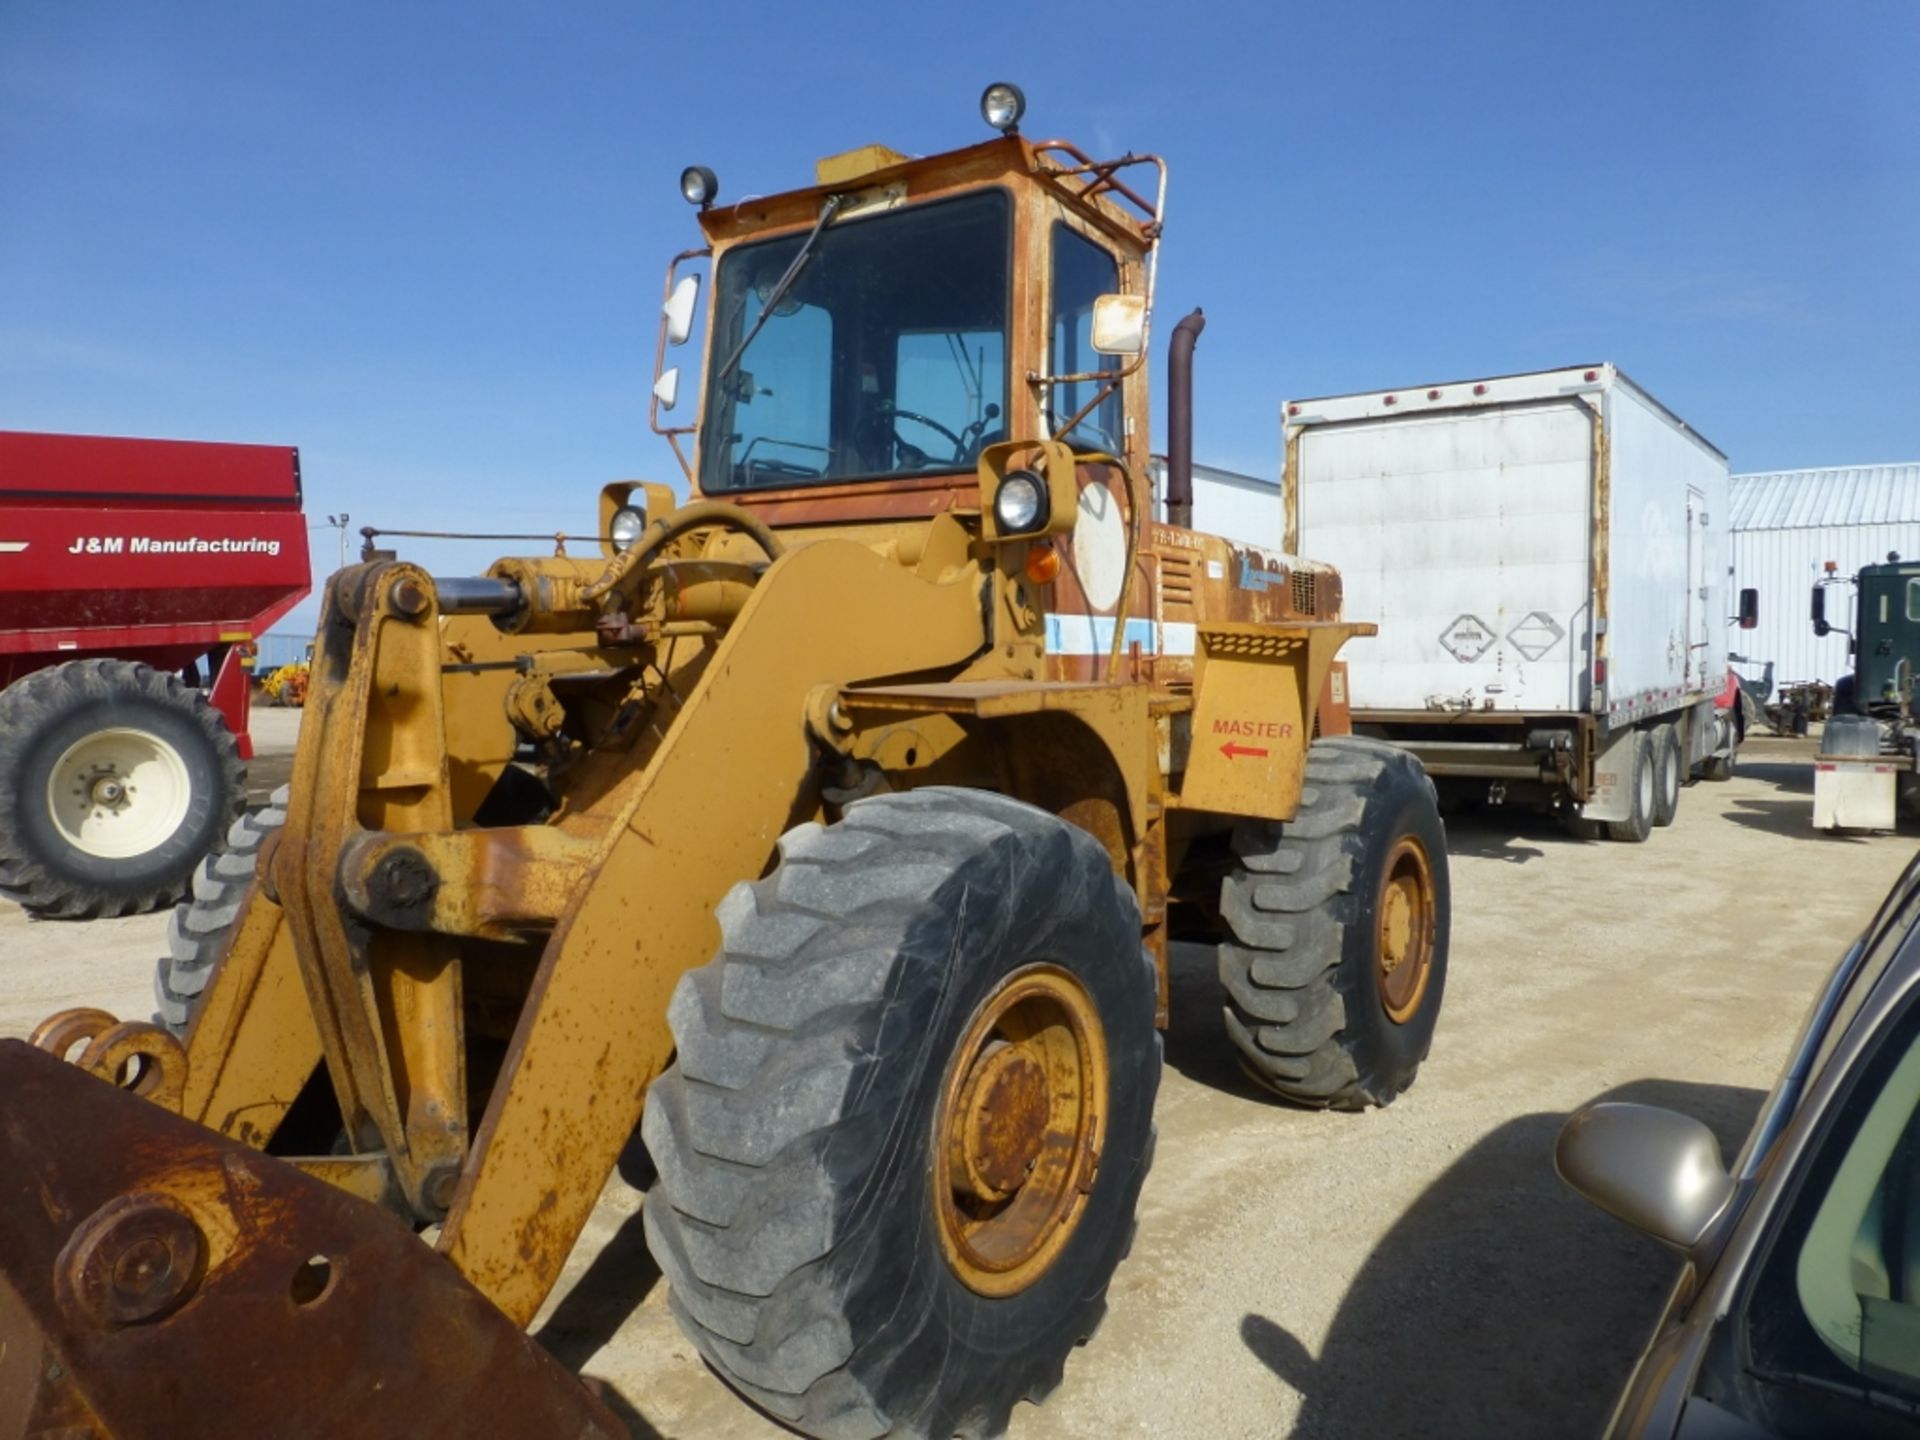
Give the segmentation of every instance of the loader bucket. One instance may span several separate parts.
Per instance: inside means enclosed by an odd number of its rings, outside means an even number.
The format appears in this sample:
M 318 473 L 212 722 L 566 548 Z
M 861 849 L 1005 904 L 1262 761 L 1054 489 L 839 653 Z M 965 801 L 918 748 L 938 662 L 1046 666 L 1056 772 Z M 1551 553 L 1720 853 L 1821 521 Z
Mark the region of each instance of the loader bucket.
M 277 1160 L 218 1135 L 20 1041 L 0 1041 L 0 1440 L 235 1436 L 336 1437 L 543 1436 L 613 1440 L 627 1433 L 607 1408 L 393 1215 Z

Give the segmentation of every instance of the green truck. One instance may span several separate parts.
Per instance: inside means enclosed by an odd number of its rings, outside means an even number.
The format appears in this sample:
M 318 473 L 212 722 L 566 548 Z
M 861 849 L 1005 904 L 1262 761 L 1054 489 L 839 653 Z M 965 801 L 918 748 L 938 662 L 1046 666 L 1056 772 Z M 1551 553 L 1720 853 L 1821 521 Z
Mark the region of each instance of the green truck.
M 1838 631 L 1848 635 L 1852 670 L 1837 681 L 1815 768 L 1814 823 L 1816 829 L 1892 830 L 1900 814 L 1920 818 L 1920 724 L 1916 723 L 1920 686 L 1920 564 L 1891 552 L 1885 563 L 1865 566 L 1850 579 L 1831 574 L 1812 588 L 1811 613 L 1815 634 L 1824 636 Z M 1854 612 L 1850 631 L 1827 619 L 1828 590 L 1846 583 L 1854 588 Z

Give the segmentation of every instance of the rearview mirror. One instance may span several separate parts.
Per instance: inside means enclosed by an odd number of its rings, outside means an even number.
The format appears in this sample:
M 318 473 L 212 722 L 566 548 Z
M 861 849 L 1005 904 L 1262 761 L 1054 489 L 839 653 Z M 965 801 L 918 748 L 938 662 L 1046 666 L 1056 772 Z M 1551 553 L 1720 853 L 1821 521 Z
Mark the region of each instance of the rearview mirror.
M 1750 587 L 1739 590 L 1738 626 L 1742 629 L 1749 630 L 1757 628 L 1759 617 L 1759 594 L 1757 588 Z
M 671 367 L 664 371 L 658 378 L 653 386 L 652 393 L 662 409 L 671 410 L 676 406 L 679 380 L 679 367 Z
M 1703 1123 L 1674 1111 L 1626 1102 L 1599 1102 L 1574 1113 L 1563 1127 L 1555 1148 L 1555 1167 L 1563 1180 L 1598 1207 L 1653 1238 L 1685 1253 L 1700 1244 L 1733 1195 L 1735 1184 L 1725 1167 L 1717 1139 Z
M 1098 297 L 1094 303 L 1092 326 L 1092 347 L 1096 352 L 1109 355 L 1138 355 L 1144 346 L 1146 315 L 1145 297 L 1119 294 L 1106 294 Z
M 700 286 L 699 274 L 688 274 L 678 280 L 663 308 L 668 343 L 678 346 L 685 343 L 691 335 Z
M 1811 611 L 1812 627 L 1816 636 L 1824 637 L 1830 633 L 1831 627 L 1826 618 L 1825 595 L 1825 586 L 1816 583 L 1812 588 L 1811 599 Z

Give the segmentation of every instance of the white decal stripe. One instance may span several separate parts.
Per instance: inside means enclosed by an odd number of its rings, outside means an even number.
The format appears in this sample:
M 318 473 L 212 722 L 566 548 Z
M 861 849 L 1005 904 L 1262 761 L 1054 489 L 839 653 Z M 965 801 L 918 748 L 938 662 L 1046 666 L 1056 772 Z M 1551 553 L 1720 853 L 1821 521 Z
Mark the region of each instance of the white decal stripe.
M 30 542 L 0 541 L 0 553 L 20 553 L 27 549 Z
M 1169 656 L 1193 656 L 1196 652 L 1197 628 L 1194 622 L 1163 622 L 1161 626 L 1162 652 Z
M 1048 614 L 1045 618 L 1045 640 L 1048 653 L 1059 655 L 1105 655 L 1110 653 L 1114 634 L 1114 618 L 1110 616 Z M 1156 649 L 1155 625 L 1145 618 L 1129 618 L 1126 624 L 1125 643 L 1129 646 L 1137 642 L 1145 653 L 1154 653 Z

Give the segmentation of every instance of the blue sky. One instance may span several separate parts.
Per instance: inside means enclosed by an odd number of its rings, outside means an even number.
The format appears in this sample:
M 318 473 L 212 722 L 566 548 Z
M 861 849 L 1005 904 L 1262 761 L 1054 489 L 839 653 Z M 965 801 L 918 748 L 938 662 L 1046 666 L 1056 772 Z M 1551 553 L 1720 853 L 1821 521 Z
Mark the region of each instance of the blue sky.
M 683 164 L 710 164 L 731 196 L 807 183 L 816 157 L 874 141 L 922 154 L 981 138 L 975 99 L 988 79 L 1015 79 L 1028 91 L 1028 133 L 1167 155 L 1173 171 L 1158 328 L 1198 303 L 1210 317 L 1197 365 L 1197 458 L 1261 474 L 1277 472 L 1282 398 L 1613 359 L 1730 454 L 1737 471 L 1920 458 L 1920 3 L 1732 3 L 1000 6 L 986 5 L 295 4 L 12 0 L 0 6 L 0 427 L 291 443 L 301 447 L 310 514 L 416 528 L 590 530 L 597 487 L 610 478 L 679 476 L 645 415 L 662 267 L 696 236 L 675 182 Z M 484 569 L 490 546 L 409 550 L 441 572 Z

